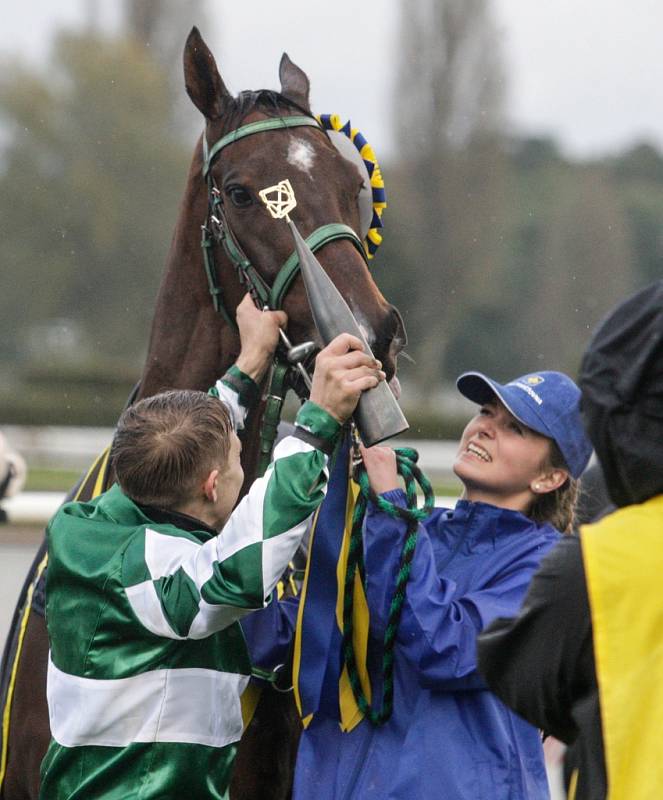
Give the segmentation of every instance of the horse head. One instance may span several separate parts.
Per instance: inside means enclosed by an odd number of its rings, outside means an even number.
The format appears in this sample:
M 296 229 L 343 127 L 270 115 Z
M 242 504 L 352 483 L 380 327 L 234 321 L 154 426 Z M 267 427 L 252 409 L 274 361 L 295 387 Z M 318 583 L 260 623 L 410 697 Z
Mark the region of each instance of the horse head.
M 206 388 L 237 357 L 239 342 L 232 323 L 236 306 L 247 289 L 246 280 L 258 282 L 259 301 L 288 312 L 288 337 L 295 344 L 311 339 L 320 346 L 302 280 L 294 269 L 284 277 L 283 264 L 292 264 L 294 244 L 286 222 L 271 217 L 258 192 L 288 178 L 298 201 L 290 216 L 304 237 L 318 237 L 316 256 L 349 305 L 390 379 L 396 371 L 396 358 L 406 339 L 400 315 L 383 297 L 370 274 L 362 245 L 364 234 L 358 199 L 364 183 L 356 164 L 344 157 L 312 115 L 309 104 L 309 79 L 284 53 L 279 68 L 281 91 L 245 91 L 233 98 L 221 77 L 214 58 L 196 28 L 191 29 L 184 50 L 185 89 L 204 118 L 204 130 L 193 157 L 187 187 L 155 313 L 141 396 L 169 387 Z M 201 225 L 209 236 L 207 273 L 200 241 Z M 209 292 L 210 286 L 225 317 L 215 311 Z M 331 228 L 336 232 L 328 237 L 317 235 Z

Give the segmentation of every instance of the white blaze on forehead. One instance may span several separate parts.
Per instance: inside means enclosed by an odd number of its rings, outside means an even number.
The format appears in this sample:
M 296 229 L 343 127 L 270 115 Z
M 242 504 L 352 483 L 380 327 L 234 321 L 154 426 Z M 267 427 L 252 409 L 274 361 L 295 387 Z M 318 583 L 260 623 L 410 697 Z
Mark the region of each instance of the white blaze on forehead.
M 309 175 L 315 160 L 315 152 L 311 144 L 300 138 L 295 137 L 291 141 L 288 149 L 287 158 L 288 163 Z

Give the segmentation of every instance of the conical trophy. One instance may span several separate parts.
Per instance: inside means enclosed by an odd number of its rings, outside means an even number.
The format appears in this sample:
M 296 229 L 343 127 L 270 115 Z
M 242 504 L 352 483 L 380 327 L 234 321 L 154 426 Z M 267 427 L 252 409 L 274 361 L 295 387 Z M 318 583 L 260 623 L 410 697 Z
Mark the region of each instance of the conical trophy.
M 287 214 L 297 205 L 294 193 L 288 179 L 274 186 L 265 189 L 258 193 L 274 218 L 285 218 L 291 230 L 313 318 L 322 341 L 326 345 L 341 333 L 348 333 L 360 339 L 366 352 L 374 355 L 361 329 L 348 305 Z M 409 426 L 391 390 L 383 380 L 375 388 L 362 392 L 354 417 L 361 438 L 365 446 L 370 447 L 406 431 Z

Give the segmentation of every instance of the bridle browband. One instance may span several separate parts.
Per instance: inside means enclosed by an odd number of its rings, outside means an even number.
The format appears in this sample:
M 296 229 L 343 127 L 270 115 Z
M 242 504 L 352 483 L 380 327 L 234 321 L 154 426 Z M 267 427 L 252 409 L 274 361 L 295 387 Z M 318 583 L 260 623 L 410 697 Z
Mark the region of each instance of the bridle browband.
M 245 124 L 226 134 L 209 147 L 205 133 L 203 136 L 203 174 L 208 186 L 208 214 L 206 222 L 202 227 L 202 248 L 209 289 L 215 309 L 233 329 L 237 329 L 236 323 L 224 304 L 213 254 L 214 243 L 220 243 L 237 272 L 241 283 L 246 284 L 257 305 L 275 310 L 282 307 L 283 300 L 299 269 L 299 259 L 295 249 L 282 265 L 271 287 L 259 273 L 240 245 L 230 226 L 224 210 L 222 193 L 215 184 L 211 169 L 214 161 L 225 147 L 247 136 L 269 131 L 295 127 L 313 127 L 325 131 L 314 118 L 303 115 L 295 115 L 284 117 L 276 117 Z M 329 223 L 318 228 L 305 239 L 314 253 L 328 243 L 342 239 L 350 240 L 368 264 L 363 244 L 353 229 L 343 223 Z

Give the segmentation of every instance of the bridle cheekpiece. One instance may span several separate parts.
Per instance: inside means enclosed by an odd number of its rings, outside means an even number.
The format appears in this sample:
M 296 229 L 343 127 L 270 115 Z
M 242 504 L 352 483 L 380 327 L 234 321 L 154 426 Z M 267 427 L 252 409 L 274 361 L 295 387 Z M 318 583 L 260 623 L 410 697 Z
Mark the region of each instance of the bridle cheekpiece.
M 203 175 L 208 185 L 208 213 L 206 222 L 202 227 L 202 245 L 206 275 L 215 310 L 222 315 L 227 323 L 236 330 L 235 321 L 224 305 L 221 287 L 219 283 L 213 252 L 214 243 L 219 243 L 237 271 L 241 283 L 246 285 L 257 305 L 275 310 L 282 307 L 283 300 L 299 269 L 299 259 L 295 249 L 282 265 L 272 285 L 267 283 L 249 259 L 230 227 L 224 208 L 222 195 L 214 180 L 211 167 L 224 148 L 247 136 L 269 131 L 306 126 L 325 130 L 314 118 L 302 115 L 275 117 L 246 124 L 224 135 L 210 147 L 203 133 Z M 361 241 L 353 229 L 343 223 L 329 223 L 318 228 L 305 239 L 314 253 L 329 242 L 341 239 L 349 239 L 366 261 L 367 254 Z

